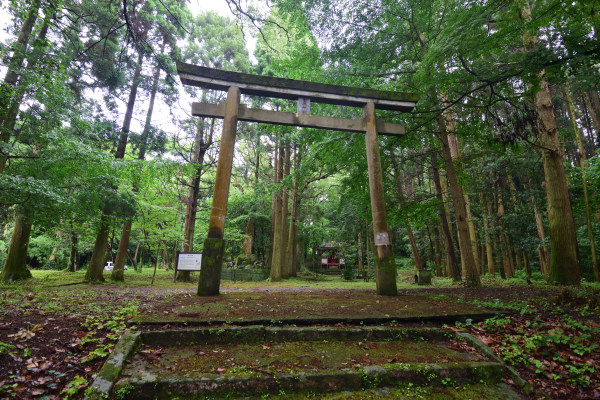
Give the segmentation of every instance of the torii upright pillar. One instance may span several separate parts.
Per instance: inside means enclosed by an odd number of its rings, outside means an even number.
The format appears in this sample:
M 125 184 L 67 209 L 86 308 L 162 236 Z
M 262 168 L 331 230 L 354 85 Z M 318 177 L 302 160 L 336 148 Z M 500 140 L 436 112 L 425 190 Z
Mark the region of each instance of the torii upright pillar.
M 198 290 L 198 296 L 213 296 L 219 294 L 221 271 L 225 247 L 224 238 L 224 229 L 228 200 L 234 152 L 240 97 L 240 89 L 233 85 L 228 90 L 219 155 L 217 165 L 212 205 L 207 236 L 204 245 Z
M 370 102 L 364 106 L 364 115 L 366 130 L 366 147 L 370 195 L 372 216 L 375 244 L 375 249 L 374 253 L 376 286 L 377 294 L 382 295 L 394 296 L 397 295 L 397 289 L 396 278 L 397 274 L 394 255 L 392 245 L 390 239 L 389 230 L 386 217 L 385 200 L 385 194 L 383 184 L 383 177 L 381 165 L 375 114 L 375 107 L 374 103 Z

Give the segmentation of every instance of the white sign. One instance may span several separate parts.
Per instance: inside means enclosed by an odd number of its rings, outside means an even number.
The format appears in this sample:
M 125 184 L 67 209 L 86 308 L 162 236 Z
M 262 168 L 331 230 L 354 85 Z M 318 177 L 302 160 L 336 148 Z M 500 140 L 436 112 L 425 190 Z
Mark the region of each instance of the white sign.
M 201 269 L 202 253 L 179 253 L 178 256 L 177 270 L 186 271 L 200 271 Z
M 298 99 L 297 108 L 297 113 L 300 114 L 310 114 L 310 99 L 308 98 L 300 98 Z
M 381 233 L 377 233 L 375 236 L 375 244 L 378 246 L 382 246 L 389 245 L 390 243 L 389 236 L 387 232 L 383 232 Z

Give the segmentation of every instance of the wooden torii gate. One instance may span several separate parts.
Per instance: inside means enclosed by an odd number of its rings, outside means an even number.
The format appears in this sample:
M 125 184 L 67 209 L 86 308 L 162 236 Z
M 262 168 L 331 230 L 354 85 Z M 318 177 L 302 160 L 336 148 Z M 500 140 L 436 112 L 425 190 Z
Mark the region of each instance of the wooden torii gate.
M 198 291 L 198 295 L 219 295 L 221 269 L 224 252 L 224 228 L 230 184 L 237 124 L 237 120 L 366 133 L 366 148 L 371 205 L 375 244 L 375 268 L 377 293 L 381 295 L 397 295 L 396 277 L 397 273 L 386 217 L 385 202 L 378 138 L 378 134 L 389 135 L 404 135 L 404 126 L 385 122 L 376 118 L 375 109 L 409 112 L 413 109 L 418 99 L 418 95 L 326 84 L 232 72 L 177 62 L 177 70 L 183 84 L 211 89 L 227 91 L 227 101 L 220 104 L 192 103 L 192 114 L 196 116 L 220 118 L 224 119 L 208 233 L 204 246 Z M 299 113 L 282 112 L 247 108 L 239 103 L 241 94 L 297 100 Z M 363 108 L 364 117 L 359 119 L 349 119 L 312 115 L 307 112 L 310 101 Z

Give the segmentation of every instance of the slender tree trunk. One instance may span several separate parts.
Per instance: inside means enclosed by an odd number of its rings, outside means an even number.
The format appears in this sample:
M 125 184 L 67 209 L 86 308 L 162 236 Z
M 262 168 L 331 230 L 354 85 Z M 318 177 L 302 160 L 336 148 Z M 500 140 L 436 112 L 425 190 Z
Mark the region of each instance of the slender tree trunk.
M 277 223 L 276 215 L 277 211 L 277 199 L 278 193 L 273 191 L 272 204 L 270 241 L 269 242 L 271 245 L 267 255 L 267 264 L 272 270 L 273 262 L 274 242 L 275 234 L 275 230 Z M 273 154 L 273 177 L 272 181 L 274 187 L 278 182 L 279 158 L 279 135 L 276 134 L 274 140 L 275 144 Z
M 481 201 L 483 213 L 483 224 L 485 243 L 487 262 L 487 267 L 488 274 L 493 278 L 495 274 L 495 266 L 493 252 L 492 241 L 490 237 L 492 228 L 491 227 L 490 220 L 492 217 L 491 210 L 491 206 L 489 206 L 485 200 L 483 193 L 481 195 Z
M 0 271 L 0 282 L 7 283 L 12 281 L 25 280 L 32 277 L 31 273 L 27 268 L 26 261 L 28 248 L 32 225 L 31 218 L 31 211 L 25 207 L 19 206 L 16 211 L 15 219 L 15 223 L 6 260 L 3 267 L 2 271 Z
M 68 269 L 69 272 L 76 272 L 78 267 L 79 256 L 78 245 L 78 236 L 73 226 L 73 221 L 70 222 L 71 228 L 71 240 L 70 253 Z
M 298 189 L 298 182 L 296 177 L 293 182 L 292 191 L 292 202 L 290 220 L 289 236 L 288 238 L 286 256 L 287 263 L 290 267 L 289 276 L 297 276 L 296 263 L 296 257 L 295 250 L 297 246 L 297 227 L 296 220 L 299 206 Z M 298 150 L 296 150 L 294 160 L 294 169 L 299 169 L 300 155 Z
M 585 92 L 584 97 L 585 104 L 589 115 L 592 120 L 596 133 L 596 140 L 598 144 L 600 141 L 600 115 L 599 117 L 600 109 L 600 100 L 598 100 L 597 106 L 593 100 L 594 99 L 598 99 L 598 92 Z
M 434 238 L 433 237 L 434 253 L 434 258 L 436 266 L 436 276 L 444 276 L 444 273 L 442 259 L 442 242 L 441 233 L 438 227 L 434 226 L 433 232 Z
M 357 241 L 358 265 L 358 269 L 362 275 L 364 271 L 363 257 L 362 240 L 362 233 L 360 230 L 358 233 Z
M 280 191 L 275 193 L 275 205 L 274 220 L 273 250 L 271 264 L 270 276 L 272 281 L 275 282 L 281 281 L 282 277 L 282 267 L 281 263 L 282 259 L 281 255 L 282 251 L 282 235 L 283 229 L 282 225 L 283 217 L 283 204 L 282 191 Z M 283 175 L 283 171 L 284 155 L 282 139 L 278 139 L 278 154 L 277 167 L 275 172 L 277 176 L 277 183 L 281 182 Z
M 454 123 L 449 109 L 447 109 L 443 114 L 447 133 L 448 131 L 448 143 L 452 160 L 456 163 L 460 163 L 460 152 L 458 140 L 454 133 Z M 477 270 L 479 270 L 477 246 L 476 232 L 470 208 L 469 194 L 464 190 L 464 200 L 469 231 L 469 237 Z M 464 262 L 462 262 L 463 258 L 461 256 L 462 272 L 461 270 L 462 276 L 466 276 L 466 266 Z M 444 96 L 444 104 L 448 106 L 448 104 Z
M 288 240 L 289 236 L 288 225 L 289 195 L 288 187 L 284 187 L 282 190 L 281 235 L 281 255 L 280 253 L 281 260 L 280 262 L 282 270 L 282 278 L 289 279 L 291 267 L 289 263 L 289 259 L 287 257 Z M 290 158 L 291 148 L 287 138 L 284 142 L 284 169 L 282 179 L 283 181 L 290 173 Z
M 188 193 L 186 201 L 186 208 L 184 228 L 183 252 L 192 252 L 196 218 L 200 189 L 200 183 L 202 175 L 204 171 L 204 158 L 207 150 L 212 145 L 215 119 L 213 117 L 208 130 L 208 136 L 206 142 L 204 135 L 205 124 L 202 118 L 198 122 L 196 135 L 192 152 L 191 163 L 195 165 L 194 171 L 188 189 Z M 183 282 L 190 282 L 190 271 L 178 271 L 177 280 Z
M 512 263 L 512 256 L 510 246 L 507 235 L 504 233 L 503 222 L 503 217 L 505 213 L 502 198 L 501 192 L 499 187 L 497 187 L 497 214 L 499 218 L 498 221 L 499 233 L 502 250 L 502 262 L 505 276 L 508 278 L 512 278 L 514 274 Z
M 97 250 L 106 252 L 108 248 L 109 214 L 109 210 L 105 207 L 102 212 L 101 224 L 94 248 L 91 261 L 86 276 L 91 281 L 104 281 L 103 275 L 103 268 L 106 257 L 106 254 L 96 254 Z M 143 57 L 142 53 L 138 53 L 138 63 L 135 69 L 126 110 L 119 141 L 115 155 L 116 160 L 124 158 L 137 92 L 140 80 Z M 126 248 L 123 245 L 123 249 L 117 253 L 118 257 L 115 257 L 115 262 L 119 261 L 121 265 L 117 270 L 116 264 L 110 277 L 115 280 L 123 280 L 123 271 L 126 252 Z M 123 232 L 128 242 L 129 233 Z M 99 243 L 100 240 L 105 240 L 107 243 Z
M 424 269 L 424 265 L 413 233 L 412 228 L 410 221 L 410 216 L 408 216 L 407 221 L 405 227 L 407 231 L 408 236 L 411 247 L 411 251 L 415 262 L 415 267 L 418 271 Z M 391 154 L 392 167 L 394 171 L 396 178 L 395 180 L 397 193 L 399 197 L 400 202 L 403 202 L 405 197 L 403 187 L 403 183 L 401 171 L 399 169 L 396 157 L 393 151 Z M 407 191 L 410 192 L 408 188 Z
M 140 145 L 138 157 L 139 160 L 144 160 L 147 147 L 147 143 L 151 126 L 151 122 L 161 69 L 157 64 L 154 71 L 149 103 L 144 128 L 140 140 Z M 125 257 L 128 252 L 129 241 L 132 224 L 132 220 L 129 220 L 124 223 L 113 271 L 111 275 L 111 279 L 121 281 L 124 279 L 123 270 L 124 272 Z M 163 54 L 166 42 L 164 38 L 161 47 L 160 54 Z M 140 75 L 141 73 L 141 63 L 143 60 L 140 55 L 138 60 L 140 64 Z M 134 183 L 134 192 L 137 192 L 137 187 Z M 135 102 L 135 95 L 132 101 Z M 131 92 L 130 94 L 130 101 L 131 99 Z
M 457 263 L 454 247 L 452 240 L 451 233 L 444 205 L 443 196 L 436 156 L 432 155 L 432 176 L 436 191 L 436 196 L 439 202 L 438 209 L 446 251 L 447 267 L 447 276 L 451 277 L 454 281 L 461 281 L 461 273 Z
M 135 70 L 128 101 L 119 142 L 115 156 L 116 159 L 123 159 L 125 154 L 131 122 L 139 85 L 143 60 L 143 55 L 140 51 L 138 55 L 138 62 Z M 117 281 L 124 281 L 124 268 L 131 230 L 132 224 L 132 220 L 124 222 L 113 270 L 111 273 L 111 279 Z
M 544 70 L 542 70 L 535 79 L 537 86 L 534 96 L 534 102 L 538 117 L 538 126 L 545 177 L 548 202 L 551 250 L 549 280 L 554 283 L 579 285 L 581 277 L 579 261 L 577 255 L 577 244 L 574 224 L 562 154 L 554 112 L 548 84 Z M 537 37 L 529 33 L 528 27 L 524 28 L 523 40 L 526 50 L 531 50 L 537 42 Z M 529 2 L 525 0 L 521 11 L 521 18 L 528 24 L 531 20 L 531 13 Z
M 153 275 L 152 278 L 151 285 L 153 285 L 155 278 L 159 262 L 160 260 L 160 256 L 161 244 L 160 241 L 157 245 L 156 260 L 154 267 Z
M 129 252 L 127 252 L 127 256 L 133 267 L 136 272 L 138 271 L 137 263 L 136 263 L 135 259 L 133 258 Z
M 457 177 L 448 142 L 448 134 L 446 130 L 444 119 L 441 113 L 438 116 L 438 123 L 440 130 L 440 138 L 442 145 L 442 154 L 444 159 L 448 181 L 452 197 L 456 218 L 461 259 L 464 263 L 466 272 L 466 281 L 467 285 L 472 287 L 481 285 L 478 269 L 476 265 L 470 241 L 469 231 L 464 196 L 462 188 L 458 183 Z
M 586 215 L 586 219 L 591 255 L 593 271 L 596 282 L 600 282 L 599 267 L 596 252 L 595 239 L 592 224 L 592 216 L 588 192 L 588 188 L 586 174 L 587 159 L 579 129 L 577 125 L 576 117 L 574 108 L 569 88 L 565 85 L 563 89 L 565 93 L 566 104 L 572 124 L 574 133 L 578 147 L 579 153 L 579 160 L 582 177 L 584 200 Z

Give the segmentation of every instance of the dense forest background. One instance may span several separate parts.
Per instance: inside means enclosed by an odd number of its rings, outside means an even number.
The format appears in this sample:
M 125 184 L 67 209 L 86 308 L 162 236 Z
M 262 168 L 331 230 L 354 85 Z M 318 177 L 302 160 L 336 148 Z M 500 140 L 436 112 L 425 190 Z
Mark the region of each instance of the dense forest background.
M 0 280 L 7 281 L 30 278 L 29 268 L 87 270 L 88 281 L 104 281 L 103 267 L 108 259 L 116 262 L 110 278 L 123 280 L 123 264 L 137 269 L 156 265 L 172 268 L 176 251 L 201 251 L 207 229 L 222 122 L 191 117 L 191 101 L 220 102 L 225 93 L 182 87 L 175 69 L 176 61 L 235 71 L 419 94 L 416 111 L 405 114 L 378 112 L 378 117 L 406 125 L 404 137 L 380 137 L 387 211 L 398 266 L 429 268 L 437 274 L 479 286 L 481 274 L 495 274 L 509 278 L 519 274 L 556 283 L 577 284 L 582 279 L 600 281 L 596 249 L 600 228 L 600 165 L 597 153 L 600 142 L 600 5 L 597 1 L 523 0 L 456 1 L 452 0 L 305 0 L 281 0 L 252 4 L 229 0 L 230 18 L 211 12 L 193 15 L 184 0 L 132 0 L 97 2 L 86 0 L 11 0 L 1 5 L 11 18 L 1 40 L 2 80 L 0 103 Z M 370 268 L 373 243 L 364 138 L 361 134 L 239 123 L 225 235 L 227 262 L 235 262 L 242 253 L 257 267 L 268 266 L 273 280 L 286 278 L 317 262 L 319 245 L 327 241 L 338 241 L 351 268 Z M 313 103 L 311 113 L 360 119 L 363 110 Z M 296 102 L 245 97 L 241 100 L 252 107 L 295 112 Z M 245 42 L 255 37 L 256 49 L 249 55 Z

